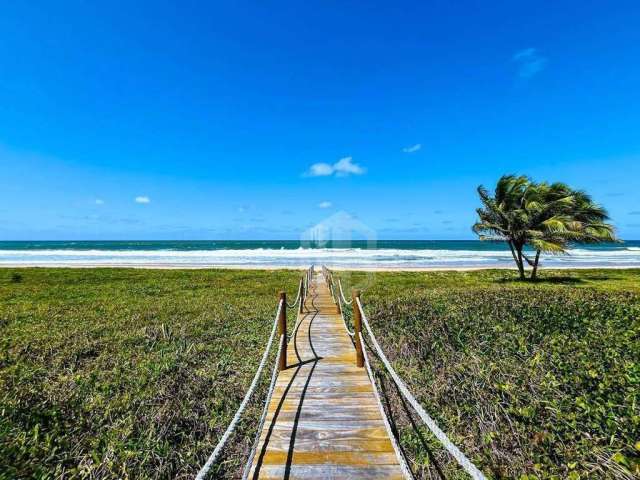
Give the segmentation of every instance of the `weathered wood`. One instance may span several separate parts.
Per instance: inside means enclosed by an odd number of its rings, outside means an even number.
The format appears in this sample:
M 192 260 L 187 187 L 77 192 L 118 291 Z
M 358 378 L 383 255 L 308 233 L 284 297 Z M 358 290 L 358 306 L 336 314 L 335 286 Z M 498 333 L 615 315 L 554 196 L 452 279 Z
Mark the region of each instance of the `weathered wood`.
M 287 329 L 286 324 L 286 310 L 287 306 L 286 299 L 286 292 L 282 291 L 279 294 L 279 300 L 282 304 L 279 314 L 278 321 L 278 333 L 280 339 L 283 334 L 286 338 Z M 282 371 L 286 369 L 287 365 L 287 341 L 282 341 L 279 346 L 280 350 L 279 370 Z
M 292 479 L 311 480 L 344 479 L 360 479 L 364 480 L 375 479 L 400 480 L 403 478 L 401 471 L 393 466 L 385 465 L 379 465 L 375 466 L 369 465 L 363 467 L 359 466 L 327 465 L 295 465 L 290 468 L 288 478 Z M 269 465 L 264 467 L 259 478 L 268 480 L 285 478 L 287 469 L 281 465 Z
M 305 287 L 304 282 L 301 278 L 300 283 L 300 288 L 299 286 L 300 297 L 299 308 L 298 310 L 299 314 L 302 314 L 304 310 L 304 303 L 302 299 L 304 298 L 305 292 Z
M 356 365 L 361 368 L 364 367 L 364 355 L 362 349 L 361 337 L 362 333 L 362 323 L 360 310 L 359 310 L 357 301 L 360 296 L 360 291 L 356 289 L 352 289 L 352 303 L 354 326 L 354 336 L 356 351 Z
M 286 478 L 297 479 L 357 478 L 370 479 L 402 479 L 402 473 L 365 369 L 358 367 L 357 354 L 322 276 L 314 274 L 307 285 L 308 295 L 299 317 L 299 326 L 292 336 L 286 352 L 286 368 L 279 372 L 275 387 L 250 473 L 249 478 L 274 479 Z

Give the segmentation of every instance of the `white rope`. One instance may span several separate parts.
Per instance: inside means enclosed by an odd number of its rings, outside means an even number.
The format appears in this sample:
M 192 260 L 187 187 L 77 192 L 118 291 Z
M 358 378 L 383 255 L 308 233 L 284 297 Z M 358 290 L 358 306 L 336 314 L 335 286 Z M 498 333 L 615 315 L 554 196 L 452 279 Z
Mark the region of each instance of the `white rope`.
M 350 330 L 349 330 L 344 314 L 344 310 L 341 305 L 340 308 L 340 314 L 343 321 L 344 326 L 346 331 L 349 336 L 354 337 L 355 334 L 356 333 Z
M 313 275 L 313 265 L 311 265 L 307 270 L 305 276 L 305 282 L 306 282 L 304 291 L 305 293 L 305 299 L 306 299 L 309 289 L 311 281 L 312 283 Z
M 299 286 L 296 299 L 293 303 L 287 303 L 287 308 L 293 308 L 298 305 L 301 300 L 303 303 L 306 298 L 308 293 L 309 283 L 309 272 L 311 271 L 311 267 L 305 271 L 305 275 L 300 279 Z M 304 291 L 304 295 L 300 298 L 303 291 Z
M 367 372 L 373 387 L 375 397 L 383 419 L 386 428 L 393 447 L 400 464 L 404 477 L 408 479 L 414 479 L 413 475 L 407 464 L 403 454 L 399 447 L 383 406 L 381 398 L 378 389 L 377 383 L 372 371 L 366 349 L 361 335 L 360 334 L 359 339 L 364 358 L 364 361 Z
M 359 298 L 357 298 L 357 306 L 360 311 L 362 321 L 380 359 L 403 395 L 437 439 L 439 440 L 446 449 L 456 460 L 461 467 L 473 478 L 477 480 L 486 480 L 485 476 L 453 443 L 442 430 L 438 427 L 436 423 L 427 413 L 411 393 L 395 371 L 383 352 L 374 335 L 370 326 Z
M 275 387 L 278 375 L 280 358 L 283 350 L 282 344 L 286 342 L 286 335 L 282 334 L 280 338 L 280 345 L 273 369 L 270 385 L 257 431 L 255 440 L 243 473 L 243 480 L 247 480 L 255 456 L 264 425 Z
M 334 304 L 337 304 L 338 300 L 336 300 L 336 297 L 334 291 L 333 284 L 330 282 L 328 282 L 328 284 L 330 291 L 331 297 Z
M 341 283 L 341 281 L 339 278 L 338 282 L 340 294 L 342 298 L 342 300 L 345 304 L 350 305 L 352 304 L 353 300 L 347 301 L 344 295 Z
M 303 282 L 302 278 L 299 283 L 299 286 L 296 299 L 292 304 L 287 303 L 287 307 L 290 308 L 294 308 L 298 303 L 301 297 Z
M 328 280 L 328 275 L 329 274 L 325 273 L 329 271 L 324 265 L 322 266 L 324 278 L 329 287 L 332 299 L 336 305 L 340 304 L 340 299 L 334 291 L 333 283 Z M 356 334 L 349 330 L 344 314 L 342 306 L 340 305 L 339 309 L 344 326 L 347 333 L 349 335 L 352 337 Z
M 355 333 L 355 332 L 350 331 L 346 322 L 342 309 L 340 311 L 344 326 L 346 331 L 349 336 L 354 337 Z
M 280 345 L 272 374 L 271 383 L 267 396 L 254 443 L 243 473 L 243 480 L 247 479 L 254 459 L 260 437 L 262 432 L 273 393 L 278 374 L 278 368 L 283 348 L 282 343 L 286 342 L 286 337 L 282 334 L 280 341 Z M 291 336 L 294 338 L 300 325 L 305 317 L 299 314 Z M 305 300 L 310 291 L 309 286 L 305 290 Z M 307 271 L 310 272 L 311 268 Z
M 258 368 L 251 384 L 231 422 L 206 462 L 196 476 L 196 480 L 204 480 L 210 469 L 217 459 L 226 443 L 236 427 L 244 411 L 258 384 L 259 379 L 266 363 L 275 335 L 277 327 L 277 320 L 284 303 L 281 299 L 279 303 L 273 327 L 269 339 Z

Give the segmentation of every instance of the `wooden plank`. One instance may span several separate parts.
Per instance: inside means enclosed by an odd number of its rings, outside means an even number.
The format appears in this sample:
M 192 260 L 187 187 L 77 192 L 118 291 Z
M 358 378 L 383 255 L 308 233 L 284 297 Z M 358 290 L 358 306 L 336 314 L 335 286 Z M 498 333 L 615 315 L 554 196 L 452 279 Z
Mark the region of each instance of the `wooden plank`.
M 393 465 L 397 463 L 396 453 L 368 452 L 336 451 L 316 452 L 309 452 L 293 451 L 292 465 L 320 465 L 324 464 L 337 465 L 363 466 L 372 465 Z M 288 452 L 267 451 L 262 462 L 263 465 L 285 465 L 287 461 Z
M 374 479 L 401 479 L 402 473 L 374 394 L 373 387 L 364 369 L 356 367 L 356 352 L 351 338 L 346 334 L 343 323 L 322 276 L 315 273 L 297 332 L 292 336 L 287 349 L 287 368 L 279 373 L 249 477 L 265 479 L 287 478 L 314 479 L 351 478 Z
M 385 465 L 381 466 L 369 465 L 362 467 L 342 465 L 303 465 L 302 466 L 292 465 L 289 470 L 289 479 L 314 480 L 326 480 L 349 479 L 375 480 L 379 479 L 392 480 L 399 480 L 403 479 L 402 473 L 398 467 L 393 465 Z M 286 467 L 278 465 L 268 465 L 262 467 L 258 478 L 268 480 L 285 478 Z M 255 478 L 251 476 L 248 478 Z

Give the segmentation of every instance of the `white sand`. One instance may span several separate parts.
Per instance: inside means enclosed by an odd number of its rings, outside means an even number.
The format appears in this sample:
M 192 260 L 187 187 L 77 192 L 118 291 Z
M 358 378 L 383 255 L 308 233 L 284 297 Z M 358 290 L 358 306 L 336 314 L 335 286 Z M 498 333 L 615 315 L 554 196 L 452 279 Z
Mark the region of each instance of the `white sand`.
M 196 270 L 200 269 L 261 270 L 306 270 L 309 266 L 273 265 L 199 265 L 153 264 L 128 264 L 124 263 L 108 264 L 53 263 L 41 264 L 0 264 L 0 268 L 123 268 L 146 269 L 154 270 L 159 269 L 175 270 L 184 269 L 191 269 Z M 461 271 L 475 271 L 496 269 L 505 270 L 516 270 L 515 265 L 509 267 L 499 263 L 498 265 L 479 266 L 433 267 L 429 266 L 421 267 L 394 267 L 380 266 L 364 267 L 326 266 L 332 270 L 337 271 L 397 272 Z M 564 266 L 539 267 L 539 271 L 546 270 L 571 270 L 594 269 L 638 269 L 638 267 L 628 266 L 601 266 L 568 265 Z M 316 269 L 320 270 L 320 265 L 316 265 Z

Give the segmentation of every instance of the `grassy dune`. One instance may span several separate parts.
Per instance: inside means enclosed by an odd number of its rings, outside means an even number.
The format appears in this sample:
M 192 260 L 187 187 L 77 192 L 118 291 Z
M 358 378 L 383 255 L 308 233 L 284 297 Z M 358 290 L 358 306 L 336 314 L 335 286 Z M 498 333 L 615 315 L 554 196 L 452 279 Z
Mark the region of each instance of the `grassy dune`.
M 586 270 L 543 272 L 544 280 L 533 284 L 514 281 L 514 274 L 506 271 L 406 273 L 382 273 L 368 279 L 369 285 L 363 296 L 365 307 L 381 344 L 422 403 L 451 437 L 485 472 L 495 478 L 637 478 L 640 474 L 640 270 Z M 431 457 L 422 453 L 420 437 L 410 428 L 393 387 L 384 382 L 403 433 L 403 445 L 407 445 L 423 476 L 430 479 L 440 467 L 447 476 L 464 478 L 430 436 L 422 432 L 425 442 L 432 450 Z M 365 274 L 341 274 L 347 284 L 366 285 Z
M 24 269 L 16 276 L 4 269 L 0 275 L 0 478 L 191 478 L 211 450 L 233 414 L 255 370 L 274 315 L 276 291 L 284 287 L 293 295 L 300 273 L 285 271 L 152 271 L 117 269 Z M 462 448 L 494 478 L 629 478 L 638 461 L 640 368 L 640 271 L 588 270 L 544 273 L 546 281 L 533 284 L 516 282 L 509 271 L 341 274 L 348 285 L 372 281 L 362 297 L 384 347 L 427 409 Z M 433 457 L 425 454 L 418 436 L 409 428 L 392 388 L 387 385 L 406 447 L 426 478 L 434 473 L 434 461 L 453 478 L 460 474 L 429 435 L 423 435 Z M 252 406 L 221 473 L 235 471 L 252 441 L 259 405 Z
M 300 273 L 288 271 L 151 271 L 116 269 L 22 269 L 16 272 L 0 271 L 0 478 L 191 478 L 204 461 L 236 410 L 257 366 L 274 318 L 277 290 L 285 288 L 293 295 Z M 239 457 L 232 457 L 226 467 L 232 470 L 253 439 L 253 428 L 260 409 L 253 407 L 248 421 L 241 425 L 242 441 L 233 442 Z

